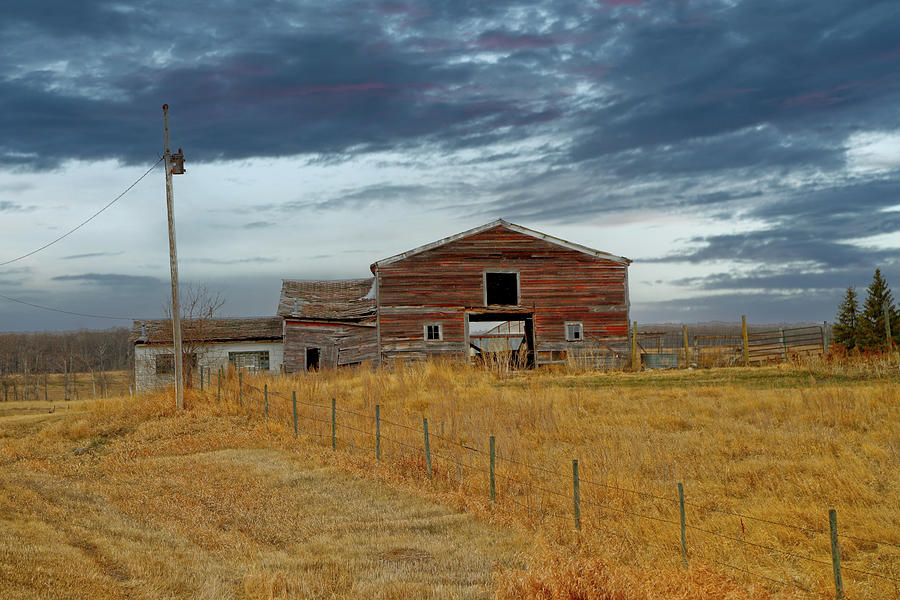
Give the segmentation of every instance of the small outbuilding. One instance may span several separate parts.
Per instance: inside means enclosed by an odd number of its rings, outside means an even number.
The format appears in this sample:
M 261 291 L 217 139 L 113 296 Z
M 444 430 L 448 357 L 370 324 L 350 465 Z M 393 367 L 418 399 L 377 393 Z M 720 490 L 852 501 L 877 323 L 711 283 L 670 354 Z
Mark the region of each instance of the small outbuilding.
M 277 372 L 282 369 L 284 353 L 282 318 L 278 317 L 253 317 L 249 318 L 222 318 L 182 320 L 182 333 L 185 374 L 191 380 L 199 378 L 201 366 L 204 372 L 214 373 L 229 366 L 236 368 L 259 372 L 267 371 Z M 167 319 L 134 320 L 131 336 L 134 347 L 135 388 L 138 392 L 174 385 L 174 358 L 172 321 Z
M 331 281 L 283 280 L 277 315 L 284 319 L 284 368 L 286 373 L 294 373 L 359 364 L 366 361 L 374 362 L 378 360 L 374 283 L 374 278 Z

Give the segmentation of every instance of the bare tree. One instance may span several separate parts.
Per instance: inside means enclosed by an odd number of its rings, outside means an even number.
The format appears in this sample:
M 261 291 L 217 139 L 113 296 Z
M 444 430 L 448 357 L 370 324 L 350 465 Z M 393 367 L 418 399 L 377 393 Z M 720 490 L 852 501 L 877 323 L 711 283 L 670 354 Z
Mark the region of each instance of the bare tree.
M 198 366 L 203 363 L 209 348 L 212 330 L 212 320 L 217 316 L 226 302 L 219 291 L 211 291 L 205 284 L 189 284 L 181 290 L 180 303 L 182 326 L 182 343 L 184 384 L 186 388 L 192 387 L 193 379 Z M 171 300 L 165 307 L 165 314 L 168 319 L 172 319 Z

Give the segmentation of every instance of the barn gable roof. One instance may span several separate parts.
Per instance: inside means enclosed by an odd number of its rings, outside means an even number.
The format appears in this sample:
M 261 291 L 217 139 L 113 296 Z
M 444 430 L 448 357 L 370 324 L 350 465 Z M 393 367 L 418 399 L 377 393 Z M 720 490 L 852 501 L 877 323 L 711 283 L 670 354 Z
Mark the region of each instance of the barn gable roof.
M 613 261 L 626 266 L 632 262 L 630 259 L 597 250 L 575 243 L 508 222 L 502 219 L 496 220 L 474 228 L 436 241 L 378 261 L 372 264 L 371 269 L 373 273 L 379 267 L 401 261 L 409 257 L 497 227 L 501 227 L 560 246 L 598 258 Z
M 359 321 L 375 315 L 376 300 L 372 290 L 375 278 L 328 281 L 283 280 L 282 290 L 277 313 L 280 317 L 318 320 L 342 320 Z
M 282 320 L 278 317 L 250 317 L 239 318 L 185 319 L 181 321 L 183 341 L 192 342 L 218 342 L 264 340 L 281 340 L 283 335 Z M 171 344 L 173 340 L 172 321 L 168 319 L 155 319 L 151 320 L 134 320 L 130 338 L 131 343 L 158 344 Z

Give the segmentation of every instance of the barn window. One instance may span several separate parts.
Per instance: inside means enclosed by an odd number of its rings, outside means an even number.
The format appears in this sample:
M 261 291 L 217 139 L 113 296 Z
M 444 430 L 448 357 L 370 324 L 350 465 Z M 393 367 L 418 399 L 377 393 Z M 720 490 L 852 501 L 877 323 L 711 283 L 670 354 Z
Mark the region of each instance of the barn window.
M 424 327 L 424 339 L 427 341 L 439 341 L 443 340 L 443 335 L 442 324 L 426 324 Z
M 519 305 L 519 288 L 518 273 L 512 272 L 488 272 L 484 273 L 485 301 L 486 305 Z
M 583 326 L 581 322 L 566 322 L 565 327 L 566 341 L 583 341 Z
M 155 369 L 157 375 L 172 374 L 174 373 L 174 353 L 156 354 L 155 361 Z
M 238 370 L 244 369 L 252 371 L 264 371 L 269 370 L 269 351 L 238 351 L 228 353 L 228 361 Z

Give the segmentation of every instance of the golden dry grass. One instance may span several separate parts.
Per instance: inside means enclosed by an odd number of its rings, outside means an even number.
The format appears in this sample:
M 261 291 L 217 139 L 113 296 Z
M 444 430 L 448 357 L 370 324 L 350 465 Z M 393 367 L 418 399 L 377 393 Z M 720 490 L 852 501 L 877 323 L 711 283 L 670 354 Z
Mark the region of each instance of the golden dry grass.
M 167 395 L 98 401 L 85 411 L 0 419 L 0 598 L 67 598 L 487 598 L 495 566 L 515 567 L 522 538 L 410 492 L 385 486 L 323 462 L 320 449 L 300 447 L 282 428 L 266 428 L 260 421 L 188 396 L 189 411 L 176 413 Z
M 486 371 L 439 363 L 314 374 L 290 378 L 247 378 L 239 410 L 263 420 L 262 386 L 270 389 L 270 423 L 291 424 L 289 392 L 298 391 L 301 443 L 331 445 L 330 399 L 337 399 L 337 448 L 357 461 L 347 467 L 364 473 L 374 461 L 374 406 L 381 405 L 383 460 L 393 481 L 421 487 L 425 481 L 422 418 L 429 418 L 434 481 L 423 487 L 457 506 L 521 525 L 545 540 L 526 571 L 506 570 L 498 580 L 498 597 L 607 598 L 578 590 L 603 589 L 614 598 L 766 597 L 834 596 L 827 509 L 837 509 L 841 538 L 847 598 L 897 598 L 900 573 L 900 378 L 895 362 L 811 361 L 775 367 L 641 373 L 538 371 L 501 379 Z M 682 574 L 676 482 L 684 483 L 690 570 Z M 583 532 L 572 532 L 572 462 L 580 460 Z M 488 438 L 497 439 L 497 502 L 492 514 L 488 501 Z M 237 404 L 236 381 L 229 381 L 222 403 Z
M 22 374 L 4 375 L 0 380 L 0 384 L 5 379 L 7 383 L 6 387 L 0 386 L 0 411 L 6 404 L 22 400 L 27 396 L 29 401 L 42 402 L 65 402 L 65 375 L 61 373 L 51 373 L 46 375 L 46 390 L 44 384 L 43 374 L 30 374 L 27 392 L 23 387 L 25 379 Z M 99 381 L 100 375 L 96 373 L 93 380 L 90 372 L 69 373 L 68 377 L 70 393 L 70 401 L 131 395 L 133 388 L 133 377 L 131 371 L 107 371 L 102 374 L 108 384 L 105 393 Z M 12 386 L 13 382 L 16 387 L 15 393 Z

